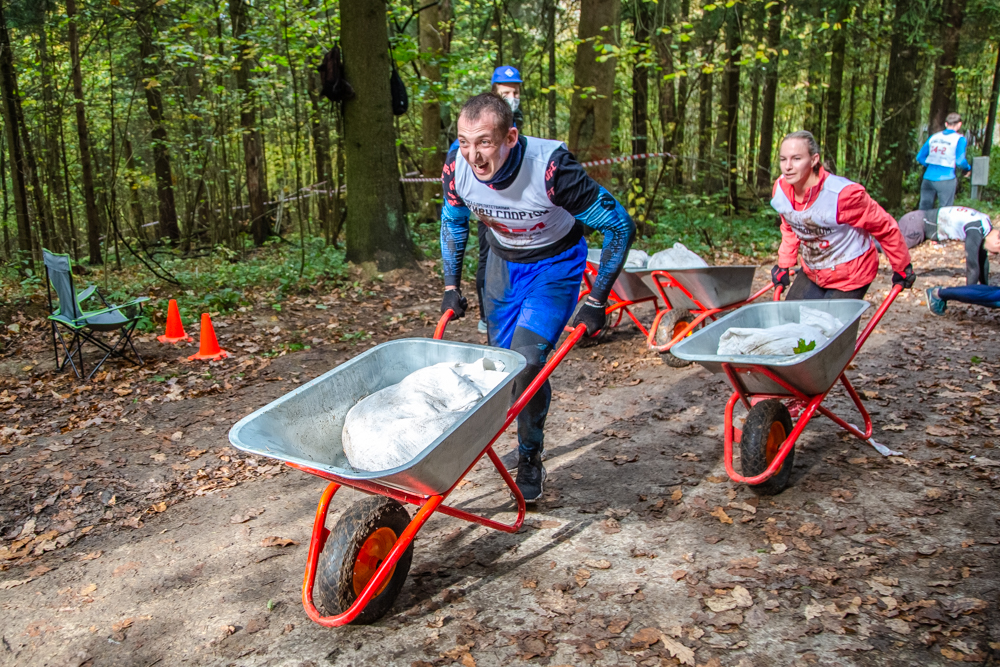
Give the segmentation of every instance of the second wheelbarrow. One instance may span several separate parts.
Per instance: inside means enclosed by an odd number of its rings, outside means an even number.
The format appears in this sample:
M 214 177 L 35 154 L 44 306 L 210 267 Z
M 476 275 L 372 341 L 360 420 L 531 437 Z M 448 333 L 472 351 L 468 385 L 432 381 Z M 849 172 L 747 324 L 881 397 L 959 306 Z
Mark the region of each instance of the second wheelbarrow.
M 435 511 L 513 534 L 522 526 L 526 502 L 492 446 L 585 332 L 585 324 L 574 329 L 531 384 L 509 409 L 512 383 L 525 365 L 524 357 L 510 350 L 439 340 L 453 311 L 446 311 L 432 339 L 404 339 L 383 343 L 331 370 L 242 419 L 229 431 L 230 443 L 244 451 L 285 462 L 292 467 L 328 480 L 316 511 L 302 591 L 303 606 L 310 619 L 326 627 L 375 622 L 389 611 L 402 588 L 410 566 L 415 535 Z M 341 436 L 346 414 L 359 400 L 389 385 L 396 384 L 413 371 L 441 362 L 472 362 L 482 359 L 501 364 L 510 375 L 407 464 L 385 471 L 367 472 L 352 468 L 343 451 Z M 485 454 L 494 463 L 516 502 L 517 516 L 513 523 L 504 523 L 442 503 Z M 331 500 L 342 485 L 372 495 L 348 508 L 331 531 L 324 526 Z M 403 504 L 418 506 L 412 519 Z M 317 589 L 318 607 L 314 600 L 314 583 Z
M 816 412 L 822 414 L 859 439 L 870 443 L 873 431 L 872 421 L 857 392 L 846 376 L 846 369 L 903 288 L 897 285 L 893 287 L 859 336 L 860 317 L 870 306 L 863 300 L 818 300 L 765 303 L 749 305 L 714 322 L 676 345 L 671 353 L 689 362 L 696 362 L 715 373 L 724 373 L 734 389 L 725 407 L 724 462 L 727 473 L 733 481 L 747 484 L 760 495 L 774 495 L 787 488 L 793 465 L 795 443 Z M 767 328 L 799 321 L 802 305 L 830 313 L 844 324 L 830 339 L 808 352 L 791 356 L 753 355 L 718 355 L 719 340 L 724 332 L 735 327 Z M 859 430 L 821 404 L 839 379 L 862 417 L 865 431 Z M 742 430 L 734 428 L 733 409 L 740 401 L 748 411 Z M 733 461 L 733 442 L 740 442 L 742 474 L 736 473 Z M 792 423 L 792 411 L 799 414 Z
M 714 320 L 722 313 L 739 308 L 757 299 L 773 289 L 775 285 L 769 284 L 751 295 L 753 278 L 756 270 L 755 266 L 711 266 L 691 269 L 660 269 L 643 271 L 642 279 L 649 289 L 656 293 L 665 305 L 664 310 L 659 310 L 647 334 L 647 347 L 661 354 L 664 362 L 672 367 L 683 367 L 689 365 L 690 361 L 668 353 L 675 345 L 689 335 L 708 318 Z M 775 301 L 780 295 L 780 291 L 775 292 Z

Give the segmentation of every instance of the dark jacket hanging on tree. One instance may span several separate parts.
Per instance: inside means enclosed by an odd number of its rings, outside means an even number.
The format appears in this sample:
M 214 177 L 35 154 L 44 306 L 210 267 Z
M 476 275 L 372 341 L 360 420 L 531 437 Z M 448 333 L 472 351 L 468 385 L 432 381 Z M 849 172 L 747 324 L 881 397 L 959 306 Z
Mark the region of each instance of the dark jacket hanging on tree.
M 353 98 L 355 94 L 353 88 L 343 75 L 343 66 L 339 44 L 335 44 L 325 55 L 322 62 L 318 68 L 321 82 L 321 94 L 333 102 L 342 102 Z

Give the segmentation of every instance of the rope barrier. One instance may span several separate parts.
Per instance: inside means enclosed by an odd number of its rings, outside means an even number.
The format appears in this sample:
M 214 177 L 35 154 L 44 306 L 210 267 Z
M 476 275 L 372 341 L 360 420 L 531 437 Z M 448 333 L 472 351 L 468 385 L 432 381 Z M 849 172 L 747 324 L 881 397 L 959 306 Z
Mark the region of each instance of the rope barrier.
M 678 159 L 677 156 L 667 152 L 659 152 L 655 153 L 642 153 L 589 161 L 581 163 L 581 167 L 588 168 L 643 159 L 666 157 L 673 159 Z M 399 182 L 408 183 L 440 183 L 441 178 L 419 177 L 402 177 Z

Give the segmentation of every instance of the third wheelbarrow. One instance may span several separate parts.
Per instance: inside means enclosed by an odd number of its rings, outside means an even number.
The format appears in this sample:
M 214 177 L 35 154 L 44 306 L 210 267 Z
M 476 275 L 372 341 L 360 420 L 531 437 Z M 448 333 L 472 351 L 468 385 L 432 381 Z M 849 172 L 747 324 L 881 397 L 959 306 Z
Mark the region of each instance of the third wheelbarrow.
M 857 335 L 862 315 L 870 305 L 863 300 L 821 300 L 776 302 L 749 305 L 714 322 L 674 346 L 672 354 L 689 362 L 696 362 L 715 373 L 724 373 L 734 390 L 725 407 L 724 462 L 727 473 L 733 481 L 749 484 L 754 491 L 763 495 L 775 495 L 787 487 L 793 464 L 795 443 L 813 416 L 819 412 L 860 440 L 871 443 L 873 428 L 872 421 L 857 392 L 846 376 L 845 370 L 902 289 L 896 284 L 890 291 L 861 334 Z M 824 311 L 838 318 L 844 324 L 830 339 L 808 352 L 791 356 L 753 355 L 718 355 L 719 338 L 729 329 L 735 327 L 766 328 L 799 321 L 800 309 L 803 305 Z M 863 418 L 864 432 L 847 422 L 821 404 L 839 379 Z M 742 430 L 734 428 L 733 411 L 740 401 L 748 411 Z M 736 473 L 733 462 L 733 442 L 740 442 L 742 474 Z M 790 407 L 799 414 L 793 425 Z

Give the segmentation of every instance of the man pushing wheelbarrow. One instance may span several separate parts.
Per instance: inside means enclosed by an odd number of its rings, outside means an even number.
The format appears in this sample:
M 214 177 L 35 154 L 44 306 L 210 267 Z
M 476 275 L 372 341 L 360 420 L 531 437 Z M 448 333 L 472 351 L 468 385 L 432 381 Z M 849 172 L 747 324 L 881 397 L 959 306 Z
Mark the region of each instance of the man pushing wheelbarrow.
M 498 94 L 486 93 L 470 98 L 462 108 L 457 122 L 459 147 L 449 152 L 443 171 L 444 204 L 442 209 L 441 242 L 445 282 L 441 313 L 452 310 L 457 318 L 464 316 L 468 304 L 461 292 L 461 272 L 472 211 L 490 230 L 487 237 L 491 250 L 487 264 L 484 295 L 489 344 L 519 352 L 527 359 L 527 367 L 516 380 L 514 393 L 519 396 L 537 376 L 573 313 L 588 255 L 583 225 L 605 233 L 600 266 L 591 291 L 575 317 L 573 325 L 586 324 L 588 337 L 597 337 L 606 325 L 606 304 L 612 287 L 622 269 L 635 233 L 634 221 L 609 192 L 589 177 L 562 142 L 519 135 L 510 107 Z M 518 457 L 516 483 L 529 504 L 542 496 L 545 471 L 541 461 L 545 422 L 552 394 L 547 381 L 518 416 Z

